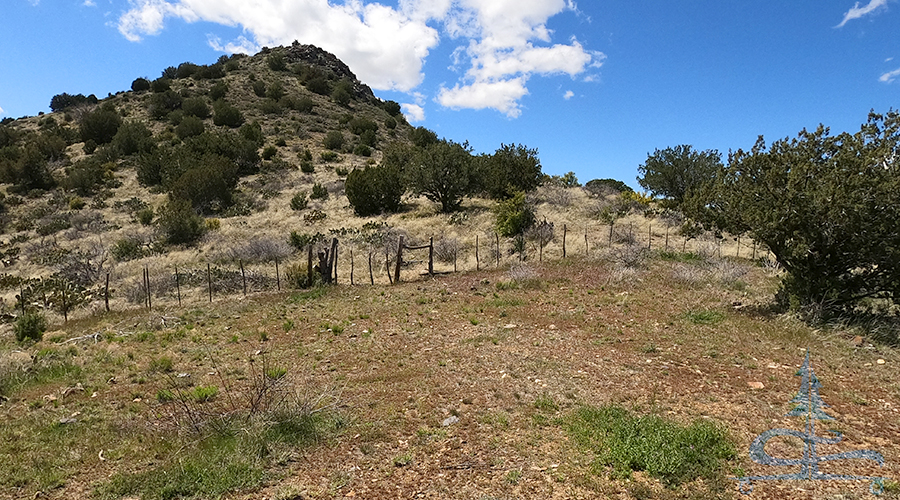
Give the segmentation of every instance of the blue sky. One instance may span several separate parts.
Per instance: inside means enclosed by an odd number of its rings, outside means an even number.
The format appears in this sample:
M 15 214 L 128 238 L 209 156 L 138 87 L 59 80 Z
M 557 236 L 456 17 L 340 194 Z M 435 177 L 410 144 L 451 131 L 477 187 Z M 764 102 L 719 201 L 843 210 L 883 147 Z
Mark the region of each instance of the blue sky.
M 381 97 L 402 103 L 409 119 L 457 142 L 468 140 L 476 152 L 492 152 L 502 143 L 522 143 L 539 150 L 545 173 L 575 172 L 581 181 L 611 176 L 636 187 L 637 167 L 655 150 L 686 143 L 700 150 L 750 148 L 759 134 L 772 141 L 824 123 L 836 132 L 857 130 L 871 108 L 880 113 L 900 106 L 900 3 L 896 0 L 695 1 L 553 0 L 154 0 L 3 0 L 0 10 L 0 116 L 18 117 L 47 111 L 51 96 L 64 92 L 105 95 L 127 89 L 136 76 L 158 77 L 163 68 L 183 62 L 212 63 L 222 54 L 298 42 L 316 44 L 336 54 Z

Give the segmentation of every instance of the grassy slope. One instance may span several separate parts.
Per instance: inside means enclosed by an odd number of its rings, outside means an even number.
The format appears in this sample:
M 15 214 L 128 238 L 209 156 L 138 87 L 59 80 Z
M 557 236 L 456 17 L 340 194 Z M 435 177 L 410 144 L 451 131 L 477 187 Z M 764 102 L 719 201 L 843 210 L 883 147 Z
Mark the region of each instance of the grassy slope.
M 53 355 L 71 365 L 67 371 L 47 373 L 16 391 L 1 408 L 4 425 L 0 448 L 5 467 L 0 494 L 12 498 L 43 491 L 53 499 L 86 495 L 118 471 L 149 471 L 185 459 L 194 442 L 171 418 L 173 405 L 156 401 L 158 391 L 172 388 L 172 374 L 189 373 L 193 386 L 228 385 L 239 395 L 252 377 L 251 357 L 286 369 L 295 388 L 315 394 L 339 394 L 341 427 L 312 447 L 276 447 L 277 458 L 264 460 L 265 480 L 226 495 L 230 498 L 288 497 L 301 491 L 314 498 L 362 497 L 490 498 L 699 497 L 731 496 L 734 484 L 688 484 L 672 491 L 638 473 L 632 482 L 607 480 L 604 466 L 593 467 L 591 455 L 571 444 L 561 422 L 581 405 L 617 404 L 640 414 L 655 414 L 686 424 L 700 417 L 725 426 L 736 444 L 739 458 L 730 465 L 751 474 L 785 473 L 747 461 L 745 451 L 756 434 L 773 427 L 803 428 L 799 419 L 784 417 L 800 384 L 795 374 L 807 346 L 823 388 L 821 393 L 845 438 L 841 445 L 820 447 L 820 454 L 871 448 L 886 456 L 883 470 L 858 460 L 822 465 L 823 471 L 897 477 L 898 424 L 892 403 L 900 395 L 894 351 L 851 345 L 852 331 L 815 331 L 794 320 L 766 312 L 775 280 L 769 272 L 739 260 L 678 262 L 654 258 L 640 269 L 624 269 L 603 260 L 579 258 L 446 276 L 392 286 L 338 286 L 319 293 L 266 294 L 179 310 L 122 313 L 77 321 L 28 350 L 46 360 Z M 863 482 L 757 483 L 753 498 L 821 498 L 841 493 L 857 499 L 869 494 Z M 774 456 L 795 457 L 801 449 L 791 441 L 772 440 L 767 449 Z M 98 331 L 101 341 L 60 342 Z M 172 373 L 159 369 L 162 357 L 171 360 Z M 75 423 L 60 425 L 55 422 L 74 415 Z M 748 387 L 750 381 L 764 383 L 762 391 Z M 452 414 L 460 422 L 442 426 Z M 3 350 L 14 347 L 6 336 Z

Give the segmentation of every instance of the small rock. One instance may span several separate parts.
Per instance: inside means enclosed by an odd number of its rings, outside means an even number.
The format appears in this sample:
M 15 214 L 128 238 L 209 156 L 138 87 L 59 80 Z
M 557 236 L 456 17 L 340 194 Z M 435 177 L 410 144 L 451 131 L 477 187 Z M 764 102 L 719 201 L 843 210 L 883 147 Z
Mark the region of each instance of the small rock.
M 876 362 L 877 364 L 882 365 L 886 363 L 887 362 L 883 359 L 878 359 Z
M 60 425 L 65 425 L 72 424 L 78 421 L 77 420 L 77 419 L 69 417 L 70 418 L 63 418 L 59 420 Z
M 516 328 L 517 325 L 513 324 L 507 324 L 503 327 L 506 329 L 512 329 Z
M 854 347 L 858 347 L 862 346 L 863 342 L 863 337 L 861 336 L 855 336 L 850 342 Z
M 558 327 L 554 324 L 552 324 L 548 326 L 549 331 L 550 330 L 556 330 L 557 328 Z
M 445 427 L 455 424 L 459 422 L 459 418 L 456 416 L 451 416 L 449 417 L 448 417 L 442 421 L 442 426 Z
M 748 387 L 752 389 L 762 389 L 764 388 L 764 384 L 760 382 L 754 382 L 756 381 L 752 382 L 748 382 Z

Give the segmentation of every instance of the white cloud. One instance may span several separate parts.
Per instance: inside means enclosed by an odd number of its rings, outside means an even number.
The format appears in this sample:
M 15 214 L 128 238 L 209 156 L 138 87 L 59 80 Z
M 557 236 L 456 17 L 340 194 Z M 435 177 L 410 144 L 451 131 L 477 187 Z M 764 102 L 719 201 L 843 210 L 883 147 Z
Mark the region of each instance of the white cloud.
M 883 7 L 887 7 L 888 0 L 870 0 L 868 4 L 862 7 L 861 8 L 859 2 L 856 2 L 852 8 L 844 14 L 844 17 L 842 21 L 837 27 L 839 28 L 844 26 L 848 22 L 852 20 L 858 19 L 875 11 Z
M 88 7 L 96 7 L 96 3 L 92 0 L 85 0 L 83 4 L 83 6 Z
M 2 107 L 0 107 L 0 113 L 1 115 L 4 111 Z
M 417 104 L 408 103 L 401 104 L 404 116 L 408 122 L 412 123 L 424 121 L 425 119 L 425 112 L 423 107 Z
M 436 100 L 443 106 L 456 109 L 494 109 L 503 113 L 512 119 L 521 115 L 521 109 L 518 101 L 529 93 L 525 85 L 526 81 L 525 77 L 495 81 L 476 82 L 462 87 L 458 84 L 451 89 L 442 87 Z
M 896 78 L 900 77 L 900 68 L 883 74 L 879 78 L 880 82 L 888 83 L 892 83 Z
M 569 90 L 564 93 L 563 98 L 566 100 L 568 100 L 574 97 L 574 92 L 570 90 Z
M 130 0 L 130 9 L 119 17 L 119 30 L 128 40 L 139 41 L 143 36 L 160 34 L 168 18 L 187 22 L 204 21 L 243 28 L 246 35 L 231 42 L 209 37 L 209 45 L 219 51 L 252 53 L 262 46 L 290 45 L 294 40 L 319 46 L 336 55 L 350 67 L 362 81 L 376 89 L 411 92 L 424 81 L 423 66 L 428 55 L 441 41 L 441 34 L 462 42 L 453 57 L 453 68 L 463 74 L 450 90 L 442 86 L 437 101 L 453 108 L 494 109 L 510 116 L 519 116 L 519 99 L 529 93 L 525 83 L 535 75 L 567 75 L 574 78 L 590 67 L 599 67 L 605 57 L 602 53 L 589 51 L 573 38 L 567 43 L 552 43 L 554 33 L 546 26 L 549 18 L 565 11 L 578 12 L 573 0 L 402 0 L 395 9 L 372 0 L 345 0 L 341 3 L 318 0 Z

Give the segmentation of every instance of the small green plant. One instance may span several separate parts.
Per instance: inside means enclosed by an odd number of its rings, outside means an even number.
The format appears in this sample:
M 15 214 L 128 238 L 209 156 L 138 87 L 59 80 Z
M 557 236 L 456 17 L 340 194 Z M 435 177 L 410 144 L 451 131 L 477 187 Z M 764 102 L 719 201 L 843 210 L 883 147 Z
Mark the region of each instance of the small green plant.
M 308 199 L 307 194 L 304 190 L 295 194 L 292 198 L 290 202 L 290 206 L 292 210 L 296 211 L 300 211 L 306 209 L 308 205 Z
M 194 401 L 201 403 L 212 401 L 218 394 L 219 390 L 217 386 L 196 386 L 191 395 Z
M 327 188 L 326 188 L 319 183 L 315 183 L 312 188 L 312 191 L 310 195 L 310 199 L 322 200 L 327 199 L 329 195 Z
M 394 457 L 393 462 L 394 467 L 404 467 L 409 465 L 413 462 L 413 457 L 411 453 L 405 453 Z
M 17 320 L 14 326 L 14 332 L 17 341 L 22 342 L 26 340 L 32 340 L 36 342 L 42 340 L 43 335 L 47 328 L 47 322 L 44 314 L 33 312 L 28 312 Z
M 320 155 L 321 160 L 326 163 L 335 162 L 340 158 L 339 154 L 333 151 L 322 151 Z
M 615 406 L 593 407 L 586 406 L 579 409 L 564 422 L 565 429 L 577 444 L 595 453 L 595 463 L 598 468 L 612 467 L 611 475 L 616 478 L 630 478 L 632 471 L 644 471 L 671 487 L 699 478 L 714 481 L 722 478 L 726 463 L 736 457 L 736 451 L 725 430 L 709 421 L 697 420 L 685 427 L 657 415 L 635 416 L 623 408 Z
M 162 356 L 163 357 L 155 358 L 151 359 L 148 367 L 149 371 L 161 373 L 167 373 L 173 371 L 173 361 L 170 357 Z
M 288 332 L 292 330 L 294 328 L 294 324 L 293 320 L 289 319 L 286 319 L 283 324 L 283 328 L 284 332 Z
M 300 168 L 301 172 L 306 173 L 314 173 L 315 169 L 315 168 L 311 160 L 303 159 L 302 159 L 300 164 Z
M 507 483 L 514 485 L 518 483 L 521 478 L 523 474 L 521 470 L 516 469 L 512 469 L 508 471 L 505 479 Z
M 161 389 L 157 393 L 156 398 L 158 402 L 162 403 L 166 403 L 171 402 L 175 400 L 175 394 L 170 390 Z
M 270 367 L 265 370 L 265 374 L 268 379 L 273 380 L 278 380 L 283 378 L 287 373 L 287 369 L 280 367 Z
M 541 411 L 546 412 L 554 412 L 559 410 L 559 406 L 549 394 L 544 393 L 536 398 L 534 405 L 535 408 Z

